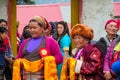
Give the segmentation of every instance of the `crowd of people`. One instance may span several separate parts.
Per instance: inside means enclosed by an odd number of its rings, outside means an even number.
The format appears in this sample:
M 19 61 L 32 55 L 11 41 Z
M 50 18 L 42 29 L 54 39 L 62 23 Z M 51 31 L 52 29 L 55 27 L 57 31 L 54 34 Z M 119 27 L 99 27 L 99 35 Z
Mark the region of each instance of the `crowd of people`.
M 106 22 L 104 28 L 107 34 L 102 37 L 97 41 L 94 42 L 96 43 L 90 43 L 93 41 L 94 35 L 94 30 L 88 25 L 79 23 L 73 26 L 72 27 L 71 31 L 70 32 L 68 27 L 67 22 L 63 21 L 53 22 L 48 22 L 47 19 L 41 16 L 33 16 L 29 21 L 27 25 L 25 26 L 21 35 L 19 34 L 18 29 L 16 34 L 17 40 L 17 50 L 18 52 L 16 57 L 12 53 L 12 49 L 9 37 L 7 33 L 8 31 L 7 24 L 8 24 L 6 20 L 2 19 L 0 19 L 0 80 L 4 80 L 5 77 L 6 79 L 7 80 L 57 80 L 120 80 L 120 36 L 117 32 L 119 31 L 120 25 L 120 21 L 115 19 L 111 19 L 107 21 Z M 17 26 L 15 27 L 19 28 L 20 21 L 17 21 Z M 74 48 L 71 47 L 72 43 L 74 44 Z

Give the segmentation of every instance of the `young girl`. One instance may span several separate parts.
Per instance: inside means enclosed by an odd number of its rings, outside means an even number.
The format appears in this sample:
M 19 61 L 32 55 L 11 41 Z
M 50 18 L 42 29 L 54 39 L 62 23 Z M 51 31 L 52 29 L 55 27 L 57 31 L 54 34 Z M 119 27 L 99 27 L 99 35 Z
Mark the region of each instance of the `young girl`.
M 70 57 L 69 53 L 70 51 L 71 39 L 70 39 L 68 27 L 66 22 L 62 21 L 60 21 L 59 23 L 58 21 L 57 28 L 57 42 L 59 43 L 60 49 L 62 53 L 63 59 L 63 63 L 65 61 L 67 57 Z M 61 63 L 59 66 L 58 64 L 58 77 L 60 80 L 60 76 L 62 65 Z

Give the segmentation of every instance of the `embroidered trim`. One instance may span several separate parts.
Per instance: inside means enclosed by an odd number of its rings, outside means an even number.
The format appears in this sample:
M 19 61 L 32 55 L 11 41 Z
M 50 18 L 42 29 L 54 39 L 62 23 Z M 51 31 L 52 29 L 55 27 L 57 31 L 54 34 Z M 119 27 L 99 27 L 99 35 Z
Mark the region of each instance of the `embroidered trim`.
M 77 60 L 75 70 L 75 71 L 78 75 L 80 72 L 83 61 Z

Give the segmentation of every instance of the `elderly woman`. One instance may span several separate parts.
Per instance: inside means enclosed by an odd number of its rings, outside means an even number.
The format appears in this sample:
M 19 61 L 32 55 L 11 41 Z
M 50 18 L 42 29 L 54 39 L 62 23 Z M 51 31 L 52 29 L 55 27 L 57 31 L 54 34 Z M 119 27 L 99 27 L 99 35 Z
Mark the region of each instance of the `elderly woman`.
M 108 49 L 106 56 L 105 54 L 104 63 L 104 72 L 105 74 L 104 75 L 107 80 L 111 79 L 112 80 L 116 79 L 115 80 L 118 78 L 118 80 L 120 79 L 120 75 L 116 76 L 113 75 L 112 77 L 112 73 L 111 75 L 112 71 L 111 68 L 115 68 L 111 66 L 113 65 L 111 64 L 117 64 L 113 62 L 115 62 L 120 59 L 120 54 L 119 56 L 120 52 L 120 36 L 116 34 L 115 33 L 117 33 L 118 29 L 119 31 L 120 24 L 119 19 L 118 22 L 117 20 L 115 24 L 115 22 L 111 23 L 111 29 L 115 29 L 114 30 L 114 36 L 118 36 L 114 38 L 116 39 L 113 39 L 113 40 L 109 48 Z M 108 27 L 110 27 L 109 25 Z M 112 30 L 111 32 L 113 32 Z
M 36 19 L 36 17 L 32 19 L 29 22 L 29 27 L 31 36 L 32 37 L 28 39 L 23 41 L 23 42 L 20 47 L 17 57 L 16 61 L 14 62 L 13 71 L 13 80 L 22 80 L 20 79 L 27 80 L 47 80 L 49 78 L 51 80 L 56 80 L 58 79 L 57 74 L 56 64 L 58 64 L 62 63 L 63 58 L 61 53 L 59 47 L 58 43 L 53 39 L 49 37 L 44 36 L 44 29 L 45 25 L 42 20 L 41 17 L 37 17 Z M 20 76 L 20 72 L 21 70 L 21 74 Z
M 100 38 L 100 40 L 95 44 L 98 45 L 99 48 L 101 49 L 103 57 L 104 57 L 104 64 L 103 68 L 104 76 L 107 80 L 111 78 L 112 77 L 110 71 L 111 66 L 114 52 L 115 52 L 114 48 L 118 43 L 120 41 L 120 37 L 118 34 L 117 36 L 118 29 L 119 31 L 118 25 L 118 21 L 113 19 L 109 19 L 111 20 L 106 21 L 105 28 L 107 35 L 104 37 Z
M 93 34 L 93 29 L 92 29 L 89 27 L 83 24 L 75 24 L 77 25 L 73 26 L 71 33 L 71 36 L 73 40 L 74 46 L 75 44 L 75 49 L 72 50 L 72 52 L 73 58 L 68 59 L 65 63 L 62 68 L 61 80 L 68 80 L 68 77 L 65 77 L 68 76 L 69 74 L 70 80 L 105 80 L 103 79 L 102 68 L 102 56 L 101 52 L 97 46 L 95 45 L 90 44 L 90 40 L 94 39 L 93 38 L 94 32 Z M 68 74 L 66 70 L 69 70 L 69 72 Z M 67 75 L 65 76 L 63 75 Z
M 96 42 L 96 46 L 97 44 L 102 51 L 103 56 L 105 57 L 106 54 L 108 49 L 109 49 L 109 48 L 111 44 L 111 42 L 113 42 L 114 41 L 116 46 L 116 43 L 117 45 L 120 39 L 120 37 L 117 33 L 119 29 L 117 27 L 117 20 L 111 19 L 109 20 L 107 20 L 105 24 L 105 30 L 107 34 L 103 37 L 102 37 Z

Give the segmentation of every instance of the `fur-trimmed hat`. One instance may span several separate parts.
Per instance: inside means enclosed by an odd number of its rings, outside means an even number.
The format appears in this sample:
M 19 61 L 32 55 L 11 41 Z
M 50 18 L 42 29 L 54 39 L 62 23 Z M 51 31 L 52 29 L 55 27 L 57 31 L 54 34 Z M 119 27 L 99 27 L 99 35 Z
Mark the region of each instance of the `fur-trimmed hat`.
M 71 31 L 71 36 L 73 39 L 75 35 L 80 35 L 90 40 L 92 40 L 94 36 L 94 34 L 93 29 L 87 26 L 88 25 L 81 24 L 77 24 L 74 26 L 73 27 Z

